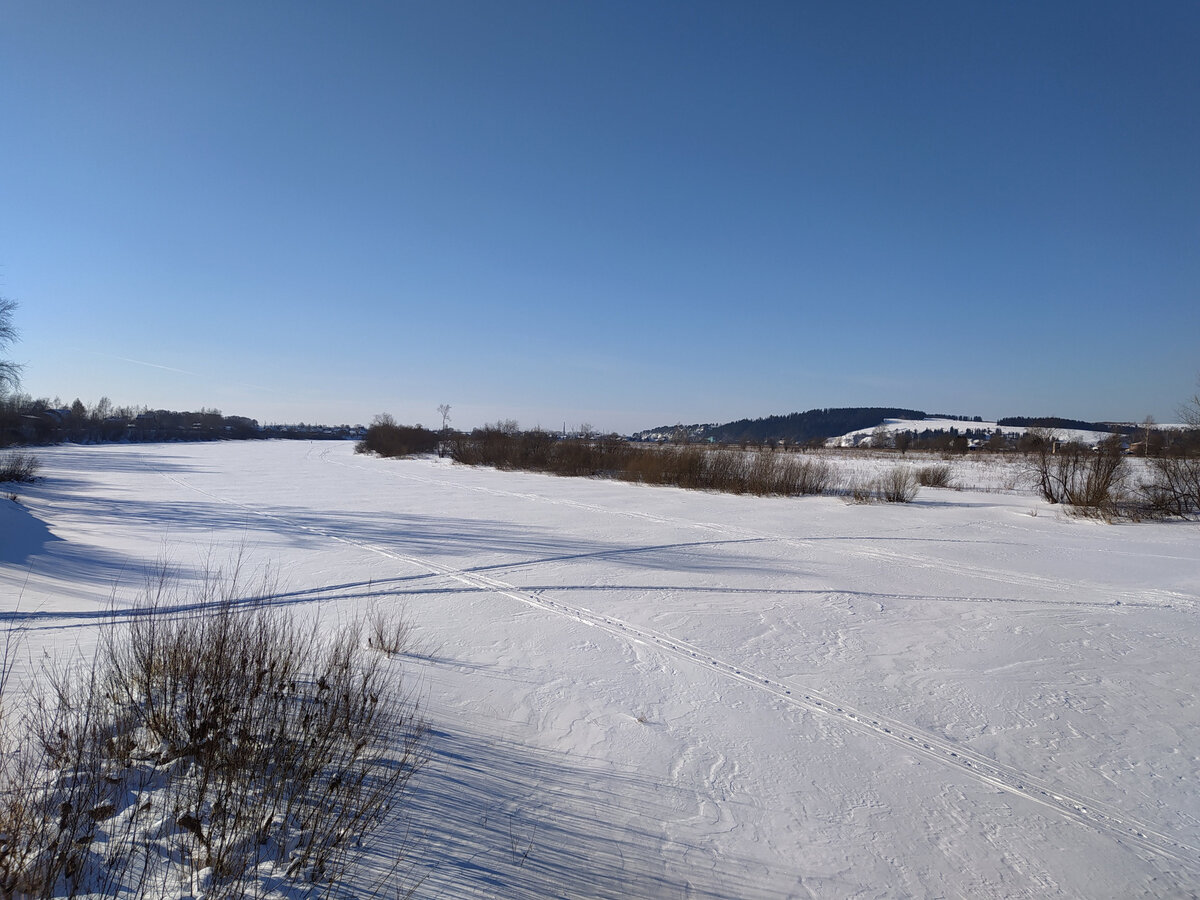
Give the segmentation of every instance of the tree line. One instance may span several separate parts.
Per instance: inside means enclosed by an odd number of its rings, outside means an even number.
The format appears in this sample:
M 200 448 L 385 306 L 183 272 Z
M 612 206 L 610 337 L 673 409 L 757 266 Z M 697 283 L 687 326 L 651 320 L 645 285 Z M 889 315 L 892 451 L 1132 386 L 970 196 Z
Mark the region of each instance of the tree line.
M 118 406 L 105 398 L 90 406 L 77 399 L 65 407 L 59 399 L 51 400 L 17 393 L 0 396 L 0 446 L 29 445 L 47 445 L 66 442 L 81 443 L 142 442 L 277 439 L 315 440 L 344 440 L 361 438 L 366 429 L 356 425 L 282 424 L 261 425 L 257 420 L 242 416 L 222 414 L 220 410 L 204 408 L 194 412 Z

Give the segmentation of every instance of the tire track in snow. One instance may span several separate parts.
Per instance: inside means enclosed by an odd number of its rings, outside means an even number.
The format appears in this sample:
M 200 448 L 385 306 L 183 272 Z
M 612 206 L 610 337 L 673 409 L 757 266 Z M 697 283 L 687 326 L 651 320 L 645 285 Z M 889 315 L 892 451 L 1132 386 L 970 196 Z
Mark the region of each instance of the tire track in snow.
M 1117 840 L 1200 873 L 1200 850 L 1101 802 L 1065 791 L 1049 782 L 992 759 L 915 726 L 852 706 L 823 692 L 770 676 L 711 654 L 701 648 L 670 635 L 555 600 L 543 591 L 527 591 L 494 577 L 375 545 L 369 542 L 294 521 L 198 488 L 175 476 L 158 471 L 162 477 L 217 502 L 244 510 L 251 515 L 410 565 L 474 589 L 491 592 L 527 606 L 597 628 L 621 640 L 643 644 L 703 668 L 726 679 L 752 687 L 780 701 L 852 731 L 887 741 L 913 754 L 938 761 L 982 783 L 1045 808 L 1077 824 L 1113 836 Z

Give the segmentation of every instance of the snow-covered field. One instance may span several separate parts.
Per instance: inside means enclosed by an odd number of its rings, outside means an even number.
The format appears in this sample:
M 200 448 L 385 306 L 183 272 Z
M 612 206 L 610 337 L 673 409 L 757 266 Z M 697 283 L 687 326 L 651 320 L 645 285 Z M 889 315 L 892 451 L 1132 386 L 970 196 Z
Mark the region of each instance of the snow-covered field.
M 403 604 L 415 623 L 423 653 L 402 663 L 431 725 L 431 762 L 413 783 L 411 828 L 416 896 L 429 898 L 1186 897 L 1200 894 L 1200 522 L 1109 525 L 1070 518 L 1013 485 L 1012 474 L 970 457 L 954 462 L 956 482 L 987 490 L 924 489 L 910 505 L 849 505 L 835 498 L 764 499 L 458 467 L 438 460 L 395 461 L 355 456 L 349 444 L 273 442 L 150 446 L 59 447 L 41 451 L 46 480 L 19 490 L 22 505 L 0 500 L 0 621 L 24 626 L 19 677 L 44 657 L 86 653 L 108 604 L 133 600 L 145 571 L 166 558 L 190 575 L 238 550 L 281 575 L 280 599 L 334 622 L 377 602 Z M 371 848 L 384 866 L 399 833 Z

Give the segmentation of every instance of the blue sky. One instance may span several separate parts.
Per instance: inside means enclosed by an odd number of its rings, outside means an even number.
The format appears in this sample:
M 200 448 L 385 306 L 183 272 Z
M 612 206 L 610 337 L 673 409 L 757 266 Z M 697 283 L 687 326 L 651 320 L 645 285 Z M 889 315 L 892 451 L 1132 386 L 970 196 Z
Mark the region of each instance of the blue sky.
M 767 415 L 824 406 L 893 405 L 982 416 L 1035 415 L 1170 421 L 1200 375 L 1200 11 L 1197 3 L 403 2 L 71 3 L 0 1 L 0 295 L 17 300 L 26 393 L 170 408 L 212 407 L 269 422 L 367 422 L 377 412 L 431 425 L 442 402 L 461 428 L 505 418 L 551 427 L 587 422 L 606 431 Z

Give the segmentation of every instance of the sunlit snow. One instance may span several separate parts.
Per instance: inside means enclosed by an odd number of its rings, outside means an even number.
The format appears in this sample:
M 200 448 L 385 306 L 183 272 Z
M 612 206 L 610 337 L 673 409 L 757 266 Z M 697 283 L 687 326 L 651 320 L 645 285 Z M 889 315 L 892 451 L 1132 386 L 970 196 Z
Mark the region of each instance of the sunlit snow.
M 1005 458 L 974 456 L 953 461 L 955 490 L 923 488 L 913 504 L 852 505 L 834 497 L 763 499 L 460 467 L 437 459 L 385 460 L 355 455 L 346 443 L 249 442 L 186 445 L 63 447 L 40 450 L 46 479 L 0 502 L 0 619 L 24 627 L 17 677 L 30 677 L 41 658 L 88 654 L 104 611 L 135 599 L 144 572 L 166 559 L 191 578 L 209 560 L 237 553 L 280 574 L 279 601 L 334 623 L 377 603 L 404 605 L 417 630 L 419 651 L 401 664 L 431 726 L 431 762 L 413 782 L 408 823 L 369 848 L 376 872 L 385 871 L 407 834 L 416 897 L 725 898 L 1189 896 L 1200 890 L 1200 664 L 1200 522 L 1109 524 L 1069 517 L 1022 487 L 1019 466 Z M 881 460 L 834 456 L 837 465 L 881 467 Z

